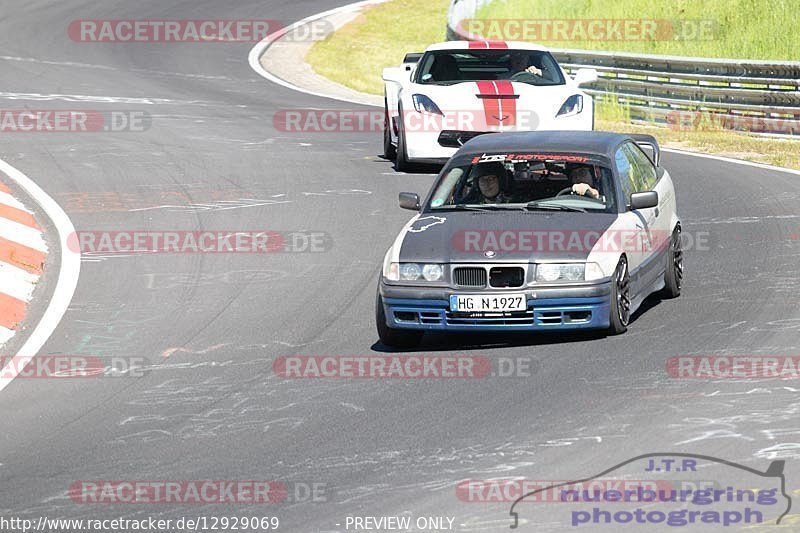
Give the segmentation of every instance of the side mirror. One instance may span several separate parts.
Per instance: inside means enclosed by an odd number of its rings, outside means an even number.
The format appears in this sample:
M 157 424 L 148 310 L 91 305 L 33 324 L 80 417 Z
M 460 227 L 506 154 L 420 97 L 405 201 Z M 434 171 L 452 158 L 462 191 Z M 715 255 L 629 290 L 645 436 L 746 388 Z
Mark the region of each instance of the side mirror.
M 413 71 L 414 67 L 419 61 L 423 55 L 423 53 L 407 53 L 403 60 L 403 66 L 405 70 L 409 72 Z
M 420 208 L 420 202 L 419 197 L 416 193 L 404 192 L 399 193 L 399 204 L 401 208 L 406 209 L 418 211 Z
M 649 192 L 632 193 L 630 199 L 630 208 L 633 210 L 652 208 L 658 206 L 659 200 L 657 191 L 647 191 Z
M 382 80 L 389 82 L 393 82 L 402 85 L 410 79 L 410 74 L 403 69 L 405 68 L 397 67 L 388 67 L 383 69 L 382 74 Z
M 590 68 L 581 68 L 576 71 L 574 78 L 575 83 L 579 86 L 595 82 L 598 80 L 598 73 L 596 69 Z

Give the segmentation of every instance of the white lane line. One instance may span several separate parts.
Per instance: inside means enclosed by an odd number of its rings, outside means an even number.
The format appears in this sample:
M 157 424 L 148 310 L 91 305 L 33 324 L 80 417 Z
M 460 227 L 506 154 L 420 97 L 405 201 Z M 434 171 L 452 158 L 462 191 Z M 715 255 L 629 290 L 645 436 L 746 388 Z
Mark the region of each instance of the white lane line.
M 10 194 L 0 190 L 0 204 L 15 208 L 26 212 L 30 213 L 32 212 L 23 205 L 20 201 L 15 198 Z
M 53 295 L 44 313 L 21 348 L 0 372 L 0 391 L 4 390 L 20 372 L 24 360 L 35 356 L 55 330 L 66 312 L 76 289 L 80 272 L 80 253 L 71 250 L 67 239 L 75 232 L 75 228 L 67 215 L 55 201 L 27 176 L 0 158 L 0 171 L 16 182 L 44 211 L 56 228 L 60 244 L 60 267 Z
M 759 168 L 768 170 L 800 175 L 800 170 L 796 170 L 772 165 L 741 160 L 720 156 L 674 149 L 663 148 L 662 152 L 670 152 L 688 156 L 699 157 L 731 163 Z
M 30 273 L 22 269 L 8 263 L 0 261 L 0 293 L 7 295 L 24 302 L 30 301 L 33 292 L 39 279 L 38 275 Z
M 251 49 L 248 58 L 251 68 L 260 75 L 272 82 L 290 89 L 310 95 L 356 104 L 367 105 L 362 101 L 311 91 L 295 85 L 275 76 L 263 68 L 260 62 L 261 56 L 272 43 L 297 28 L 323 18 L 340 13 L 359 10 L 364 7 L 386 2 L 388 0 L 365 0 L 333 9 L 305 18 L 287 27 L 274 32 L 258 43 Z
M 0 217 L 0 237 L 5 239 L 45 253 L 48 251 L 41 230 L 4 218 Z
M 249 54 L 248 59 L 251 68 L 260 75 L 272 82 L 282 86 L 305 94 L 367 106 L 381 108 L 370 103 L 312 91 L 295 85 L 275 76 L 264 69 L 260 62 L 260 58 L 274 41 L 279 39 L 296 28 L 317 20 L 323 18 L 343 12 L 360 9 L 365 6 L 383 3 L 388 0 L 364 0 L 310 16 L 299 21 L 268 36 L 252 48 Z M 800 171 L 771 165 L 750 162 L 726 157 L 674 149 L 662 148 L 662 152 L 671 152 L 683 155 L 712 159 L 734 164 L 746 165 L 769 170 L 800 175 Z
M 198 105 L 208 105 L 212 102 L 197 100 L 176 100 L 160 98 L 146 98 L 115 96 L 89 95 L 60 94 L 27 93 L 5 92 L 0 92 L 0 99 L 38 101 L 54 101 L 77 102 L 102 103 L 115 104 L 138 105 L 173 104 Z

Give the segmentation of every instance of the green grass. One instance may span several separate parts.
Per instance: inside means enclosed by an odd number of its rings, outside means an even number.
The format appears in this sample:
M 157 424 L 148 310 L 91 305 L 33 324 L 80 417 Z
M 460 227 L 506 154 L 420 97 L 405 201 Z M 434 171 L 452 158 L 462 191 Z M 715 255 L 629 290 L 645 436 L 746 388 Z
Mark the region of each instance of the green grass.
M 400 0 L 378 5 L 364 11 L 360 17 L 342 28 L 327 39 L 314 44 L 305 59 L 317 73 L 356 90 L 372 94 L 383 95 L 382 68 L 400 65 L 407 52 L 421 52 L 431 44 L 445 40 L 446 16 L 449 0 Z
M 380 77 L 383 67 L 399 65 L 405 53 L 424 50 L 430 44 L 444 40 L 448 0 L 395 0 L 369 8 L 364 14 L 335 33 L 327 40 L 315 43 L 305 58 L 316 72 L 346 86 L 366 93 L 383 95 L 383 84 Z M 609 131 L 649 133 L 656 136 L 664 146 L 717 154 L 753 161 L 800 169 L 800 141 L 771 139 L 723 131 L 679 131 L 653 126 L 630 125 L 628 109 L 606 98 L 596 100 L 596 129 Z M 784 11 L 778 14 L 761 7 L 751 22 L 763 32 L 753 43 L 736 42 L 738 51 L 765 49 L 769 43 L 784 50 L 794 50 L 791 56 L 782 54 L 773 57 L 800 57 L 800 39 L 789 39 L 790 20 L 798 28 L 797 13 L 789 13 L 789 2 L 772 2 L 784 4 Z M 601 11 L 603 18 L 629 17 L 638 10 L 628 7 L 635 3 L 651 7 L 640 0 L 563 0 L 556 2 L 526 0 L 517 3 L 530 11 L 531 6 L 550 5 L 555 11 L 539 15 L 540 19 L 564 17 L 568 6 L 604 6 L 604 9 L 593 7 L 591 12 Z M 710 17 L 686 0 L 675 0 L 676 9 L 653 6 L 647 16 L 673 16 L 682 8 L 688 10 L 688 18 Z M 777 15 L 786 21 L 776 27 L 786 28 L 785 38 L 781 39 L 764 30 L 765 19 L 773 20 Z M 730 0 L 731 4 L 745 4 L 753 8 L 730 16 L 742 24 L 755 6 L 766 5 L 747 0 Z M 663 52 L 709 55 L 702 47 L 693 52 L 689 50 Z M 495 9 L 508 9 L 515 0 L 499 3 Z M 492 17 L 521 18 L 523 14 L 505 15 L 493 13 Z M 724 6 L 723 0 L 710 0 L 703 5 Z M 615 42 L 610 48 L 622 50 L 621 43 Z M 625 7 L 615 7 L 616 1 Z M 771 57 L 765 54 L 751 57 Z M 653 54 L 657 51 L 640 49 Z M 737 11 L 730 8 L 726 12 Z
M 673 32 L 688 38 L 668 40 L 661 36 L 653 40 L 608 40 L 538 41 L 548 46 L 564 48 L 636 52 L 641 53 L 706 57 L 797 60 L 800 56 L 800 39 L 796 36 L 800 25 L 800 4 L 795 0 L 660 0 L 498 0 L 481 9 L 476 18 L 483 19 L 565 20 L 578 19 L 652 19 L 678 22 L 672 28 L 683 28 Z M 701 20 L 710 21 L 708 39 L 689 38 L 695 22 Z M 509 32 L 502 27 L 495 27 L 494 31 Z

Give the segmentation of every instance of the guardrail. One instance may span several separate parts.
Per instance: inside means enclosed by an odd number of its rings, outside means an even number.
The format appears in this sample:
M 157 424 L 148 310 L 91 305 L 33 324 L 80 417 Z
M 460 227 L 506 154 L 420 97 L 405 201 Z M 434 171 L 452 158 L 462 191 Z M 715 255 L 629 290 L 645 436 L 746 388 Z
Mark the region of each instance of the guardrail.
M 587 93 L 615 101 L 629 110 L 632 121 L 668 126 L 678 129 L 718 128 L 764 134 L 800 136 L 800 62 L 784 62 L 694 58 L 576 50 L 552 49 L 553 55 L 570 74 L 579 68 L 596 68 L 599 75 L 598 81 L 585 88 Z M 447 35 L 448 40 L 475 40 L 481 37 L 465 34 L 459 23 L 475 16 L 478 9 L 493 0 L 453 0 L 448 14 Z

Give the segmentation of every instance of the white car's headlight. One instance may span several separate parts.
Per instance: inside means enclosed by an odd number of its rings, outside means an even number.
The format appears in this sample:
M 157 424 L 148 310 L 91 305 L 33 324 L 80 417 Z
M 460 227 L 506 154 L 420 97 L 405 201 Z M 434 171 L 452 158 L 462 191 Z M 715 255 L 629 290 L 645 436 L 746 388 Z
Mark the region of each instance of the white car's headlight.
M 565 116 L 569 116 L 576 115 L 582 112 L 583 108 L 583 95 L 576 94 L 569 97 L 564 103 L 561 107 L 556 116 L 558 117 Z
M 536 282 L 543 282 L 570 281 L 590 281 L 604 278 L 602 270 L 597 263 L 574 263 L 554 264 L 546 263 L 544 264 L 538 264 L 536 268 Z
M 417 112 L 424 112 L 436 114 L 444 116 L 444 113 L 440 109 L 428 96 L 421 94 L 412 94 L 412 99 L 414 107 Z
M 422 280 L 430 282 L 442 281 L 444 277 L 444 270 L 441 264 L 394 263 L 389 263 L 384 265 L 384 276 L 387 281 L 420 281 Z

